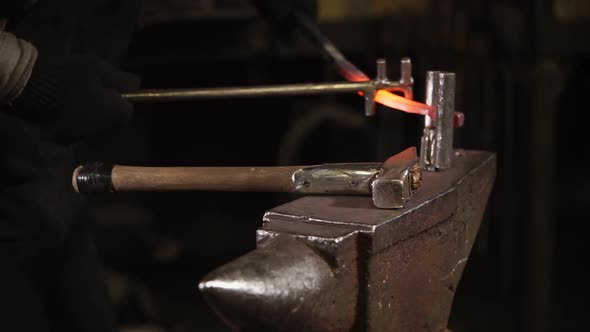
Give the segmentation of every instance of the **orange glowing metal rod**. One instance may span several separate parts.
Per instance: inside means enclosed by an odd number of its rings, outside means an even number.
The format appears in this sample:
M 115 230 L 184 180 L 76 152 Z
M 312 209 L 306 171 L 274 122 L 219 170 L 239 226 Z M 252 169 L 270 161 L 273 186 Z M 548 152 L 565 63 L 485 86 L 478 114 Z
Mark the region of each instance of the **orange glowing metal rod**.
M 379 103 L 388 107 L 400 110 L 405 112 L 423 115 L 428 115 L 435 110 L 435 106 L 431 106 L 402 97 L 385 90 L 378 90 L 375 96 L 375 101 Z
M 426 115 L 435 110 L 435 106 L 430 106 L 395 94 L 385 90 L 378 90 L 376 93 L 374 98 L 376 102 L 391 108 L 414 114 Z M 345 66 L 347 70 L 339 70 L 339 73 L 347 80 L 353 82 L 364 82 L 371 79 L 355 67 L 351 70 L 350 66 Z M 359 95 L 363 95 L 363 93 L 359 91 Z

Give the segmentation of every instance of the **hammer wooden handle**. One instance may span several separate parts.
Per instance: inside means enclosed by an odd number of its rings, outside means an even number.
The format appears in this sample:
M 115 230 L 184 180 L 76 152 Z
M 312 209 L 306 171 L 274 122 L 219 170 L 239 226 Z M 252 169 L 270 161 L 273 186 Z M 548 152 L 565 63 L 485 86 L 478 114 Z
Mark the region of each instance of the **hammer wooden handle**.
M 355 195 L 372 195 L 373 202 L 377 208 L 401 208 L 414 192 L 421 186 L 421 170 L 417 157 L 415 147 L 411 147 L 380 163 L 339 163 L 304 166 L 238 167 L 154 167 L 116 166 L 94 163 L 78 167 L 73 174 L 73 186 L 77 192 L 85 193 L 93 192 L 136 191 L 167 191 L 171 190 L 263 192 L 294 192 L 306 194 Z
M 301 166 L 253 167 L 157 167 L 111 166 L 100 164 L 88 164 L 77 168 L 74 172 L 73 179 L 73 185 L 76 191 L 81 192 L 134 191 L 176 191 L 187 190 L 210 191 L 290 192 L 294 190 L 292 176 Z

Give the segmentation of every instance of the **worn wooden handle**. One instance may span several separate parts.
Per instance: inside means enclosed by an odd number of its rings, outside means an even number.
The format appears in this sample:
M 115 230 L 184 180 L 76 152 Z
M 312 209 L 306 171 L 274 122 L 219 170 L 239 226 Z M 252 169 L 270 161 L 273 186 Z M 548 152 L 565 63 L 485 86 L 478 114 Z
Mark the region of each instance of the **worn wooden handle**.
M 134 191 L 179 191 L 183 190 L 206 191 L 244 191 L 257 192 L 261 191 L 280 192 L 289 192 L 293 190 L 292 174 L 302 167 L 298 166 L 256 167 L 158 167 L 110 166 L 99 164 L 89 164 L 77 168 L 73 175 L 73 185 L 75 190 L 79 192 Z

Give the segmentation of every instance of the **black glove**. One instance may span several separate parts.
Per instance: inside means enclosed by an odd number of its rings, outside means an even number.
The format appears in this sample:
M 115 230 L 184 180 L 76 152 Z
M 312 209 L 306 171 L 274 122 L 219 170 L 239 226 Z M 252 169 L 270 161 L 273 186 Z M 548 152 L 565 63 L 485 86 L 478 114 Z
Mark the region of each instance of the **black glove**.
M 121 96 L 122 92 L 137 90 L 140 82 L 137 76 L 123 72 L 97 58 L 89 56 L 74 56 L 56 60 L 45 60 L 41 56 L 34 67 L 30 80 L 21 94 L 13 103 L 14 112 L 41 126 L 49 133 L 50 137 L 62 143 L 69 143 L 76 140 L 91 137 L 123 124 L 131 118 L 133 109 L 132 104 Z
M 258 9 L 273 25 L 278 30 L 280 34 L 286 33 L 290 33 L 296 25 L 295 18 L 295 13 L 299 12 L 305 15 L 313 21 L 317 20 L 318 11 L 317 4 L 317 0 L 251 0 L 252 2 Z
M 1 167 L 2 175 L 0 183 L 0 251 L 17 256 L 33 256 L 46 248 L 53 247 L 66 238 L 70 228 L 84 204 L 83 197 L 72 190 L 71 175 L 76 165 L 73 147 L 59 145 L 42 139 L 43 133 L 39 129 L 16 116 L 2 112 L 0 116 Z

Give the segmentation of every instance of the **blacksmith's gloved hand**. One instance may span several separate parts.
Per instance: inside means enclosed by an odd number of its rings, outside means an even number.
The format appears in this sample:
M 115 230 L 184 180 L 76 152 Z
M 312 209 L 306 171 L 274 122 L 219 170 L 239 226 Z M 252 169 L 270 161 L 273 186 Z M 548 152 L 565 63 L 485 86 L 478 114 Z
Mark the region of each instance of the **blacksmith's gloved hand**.
M 17 256 L 30 256 L 57 245 L 66 238 L 84 203 L 84 198 L 73 191 L 71 184 L 71 174 L 76 165 L 73 146 L 65 146 L 44 140 L 42 130 L 14 114 L 0 111 L 0 253 Z
M 30 80 L 18 98 L 13 103 L 14 112 L 39 125 L 49 132 L 50 137 L 62 143 L 67 143 L 97 135 L 127 122 L 132 117 L 133 107 L 130 102 L 121 97 L 121 93 L 138 89 L 140 82 L 138 77 L 129 73 L 122 72 L 113 66 L 93 56 L 79 55 L 55 59 L 44 59 L 40 52 L 37 62 L 33 68 Z
M 290 34 L 296 25 L 295 16 L 296 13 L 300 13 L 306 16 L 313 21 L 316 21 L 318 13 L 317 0 L 251 0 L 253 4 L 257 7 L 261 14 L 267 18 L 279 33 L 281 35 Z

